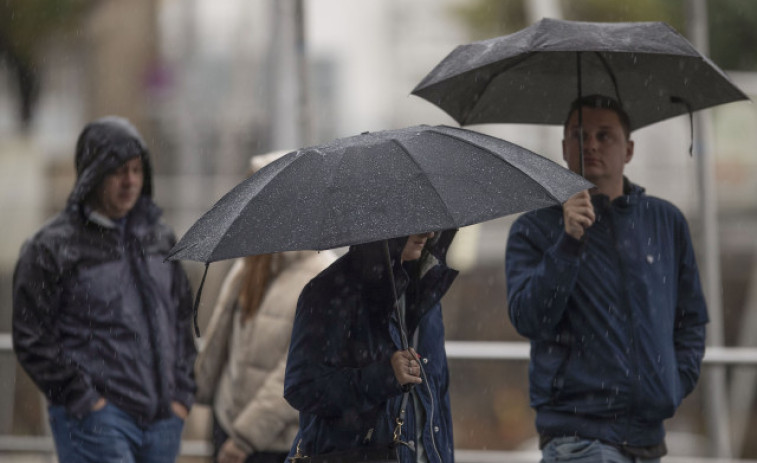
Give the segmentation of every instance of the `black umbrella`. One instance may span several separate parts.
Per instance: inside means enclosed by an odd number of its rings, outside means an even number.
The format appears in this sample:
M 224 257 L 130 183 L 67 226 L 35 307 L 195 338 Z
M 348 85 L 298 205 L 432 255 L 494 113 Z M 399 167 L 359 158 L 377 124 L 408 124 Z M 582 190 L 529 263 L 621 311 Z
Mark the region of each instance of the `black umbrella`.
M 561 203 L 577 192 L 592 187 L 590 183 L 555 163 L 515 144 L 470 130 L 441 126 L 417 126 L 363 134 L 292 152 L 263 168 L 231 190 L 194 224 L 170 252 L 169 259 L 184 259 L 207 262 L 265 253 L 306 249 L 321 250 L 438 230 L 458 228 L 518 212 Z
M 748 99 L 713 62 L 701 54 L 683 37 L 667 24 L 659 22 L 607 23 L 543 19 L 531 26 L 510 35 L 458 46 L 423 79 L 412 92 L 440 107 L 462 125 L 494 123 L 564 124 L 570 103 L 582 95 L 599 94 L 616 98 L 630 116 L 632 130 L 675 116 L 729 102 Z
M 519 146 L 497 138 L 460 128 L 417 126 L 402 129 L 363 134 L 292 152 L 266 166 L 232 189 L 193 225 L 169 253 L 168 260 L 184 259 L 207 262 L 258 254 L 305 249 L 321 250 L 383 240 L 431 231 L 454 229 L 514 213 L 561 203 L 577 192 L 592 187 L 591 183 L 553 162 Z M 202 282 L 195 303 L 195 328 L 197 332 L 197 307 L 202 287 Z

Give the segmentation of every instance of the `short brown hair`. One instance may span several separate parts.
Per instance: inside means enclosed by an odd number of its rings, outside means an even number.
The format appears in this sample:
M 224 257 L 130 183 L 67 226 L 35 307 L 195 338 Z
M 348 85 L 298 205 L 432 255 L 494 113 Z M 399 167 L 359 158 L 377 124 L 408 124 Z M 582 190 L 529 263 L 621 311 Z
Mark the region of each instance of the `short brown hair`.
M 566 130 L 572 114 L 580 108 L 585 107 L 597 109 L 607 109 L 616 113 L 624 131 L 626 138 L 630 138 L 631 128 L 631 123 L 630 118 L 627 113 L 623 108 L 620 102 L 610 97 L 598 94 L 584 96 L 575 100 L 571 103 L 569 111 L 564 124 L 565 131 Z

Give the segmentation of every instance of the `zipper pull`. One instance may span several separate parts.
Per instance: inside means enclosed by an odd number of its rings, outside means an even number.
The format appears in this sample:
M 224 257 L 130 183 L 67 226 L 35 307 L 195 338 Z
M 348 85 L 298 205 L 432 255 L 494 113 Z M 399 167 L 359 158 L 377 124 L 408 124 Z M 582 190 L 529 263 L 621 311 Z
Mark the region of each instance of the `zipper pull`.
M 365 438 L 363 439 L 363 443 L 366 444 L 370 443 L 371 439 L 372 439 L 372 435 L 374 431 L 374 428 L 370 428 L 366 434 Z

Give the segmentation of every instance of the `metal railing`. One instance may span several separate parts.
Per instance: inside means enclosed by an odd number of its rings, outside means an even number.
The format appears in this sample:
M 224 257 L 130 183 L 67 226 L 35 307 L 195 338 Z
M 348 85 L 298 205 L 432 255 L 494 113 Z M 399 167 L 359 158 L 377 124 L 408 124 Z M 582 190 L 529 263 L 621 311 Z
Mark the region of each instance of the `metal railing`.
M 460 359 L 522 361 L 529 361 L 530 343 L 524 342 L 446 341 L 447 356 L 451 360 Z M 508 461 L 514 463 L 534 463 L 540 459 L 540 451 L 501 451 L 467 450 L 461 449 L 455 451 L 456 462 L 465 463 L 482 463 Z M 703 361 L 704 366 L 718 365 L 727 366 L 757 366 L 757 348 L 737 347 L 707 347 Z M 54 446 L 51 437 L 35 436 L 20 436 L 0 435 L 0 455 L 7 452 L 46 454 L 50 455 L 54 453 Z M 181 455 L 193 457 L 208 457 L 212 455 L 212 447 L 209 441 L 201 440 L 186 440 L 182 440 Z M 664 459 L 668 463 L 757 463 L 757 460 L 748 460 L 681 457 L 669 456 Z M 12 342 L 9 334 L 0 334 L 0 353 L 12 352 Z

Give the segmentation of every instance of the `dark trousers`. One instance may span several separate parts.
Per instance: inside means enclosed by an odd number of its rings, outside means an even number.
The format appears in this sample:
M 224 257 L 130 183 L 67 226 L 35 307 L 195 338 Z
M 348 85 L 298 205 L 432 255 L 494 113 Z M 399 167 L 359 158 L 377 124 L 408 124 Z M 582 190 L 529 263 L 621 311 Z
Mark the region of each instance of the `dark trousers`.
M 245 460 L 245 463 L 282 463 L 286 462 L 288 452 L 274 452 L 256 451 Z M 217 457 L 221 447 L 228 438 L 228 434 L 223 430 L 214 414 L 213 419 L 213 432 L 212 436 L 214 449 L 214 461 L 217 461 Z

